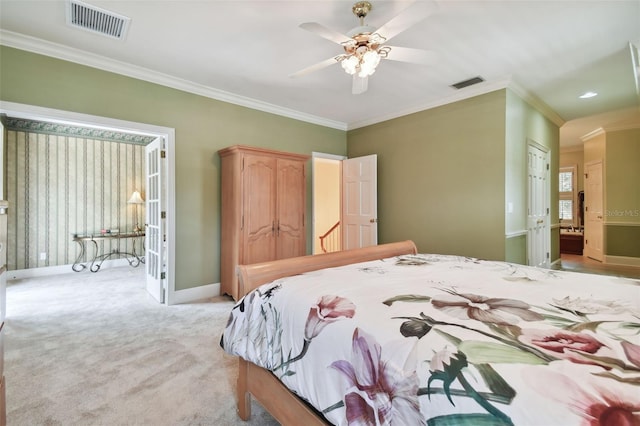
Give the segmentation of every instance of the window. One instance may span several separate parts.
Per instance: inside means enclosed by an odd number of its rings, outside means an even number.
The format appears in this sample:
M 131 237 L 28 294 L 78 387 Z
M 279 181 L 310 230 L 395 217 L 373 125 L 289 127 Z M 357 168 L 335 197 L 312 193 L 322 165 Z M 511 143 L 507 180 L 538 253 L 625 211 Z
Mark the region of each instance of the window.
M 561 167 L 560 169 L 559 176 L 559 218 L 561 224 L 573 225 L 575 224 L 576 198 L 576 182 L 577 166 Z

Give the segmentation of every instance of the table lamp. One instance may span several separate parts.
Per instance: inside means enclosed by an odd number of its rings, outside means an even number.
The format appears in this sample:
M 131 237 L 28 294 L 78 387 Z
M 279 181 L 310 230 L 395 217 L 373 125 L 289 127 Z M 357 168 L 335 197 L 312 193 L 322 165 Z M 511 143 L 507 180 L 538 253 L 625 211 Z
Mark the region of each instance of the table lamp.
M 134 208 L 135 222 L 134 232 L 140 232 L 141 228 L 139 227 L 138 216 L 138 205 L 140 204 L 144 204 L 144 200 L 136 189 L 131 196 L 127 203 L 130 204 L 134 204 Z

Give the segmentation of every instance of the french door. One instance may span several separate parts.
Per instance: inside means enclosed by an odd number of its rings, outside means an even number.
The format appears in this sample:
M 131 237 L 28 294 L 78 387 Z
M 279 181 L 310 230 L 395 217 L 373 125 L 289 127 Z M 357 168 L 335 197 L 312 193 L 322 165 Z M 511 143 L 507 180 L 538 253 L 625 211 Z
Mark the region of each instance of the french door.
M 146 146 L 146 175 L 147 179 L 145 237 L 146 288 L 150 295 L 161 304 L 165 301 L 164 252 L 165 218 L 166 208 L 164 204 L 166 199 L 164 195 L 166 190 L 166 169 L 164 157 L 164 139 L 160 137 Z

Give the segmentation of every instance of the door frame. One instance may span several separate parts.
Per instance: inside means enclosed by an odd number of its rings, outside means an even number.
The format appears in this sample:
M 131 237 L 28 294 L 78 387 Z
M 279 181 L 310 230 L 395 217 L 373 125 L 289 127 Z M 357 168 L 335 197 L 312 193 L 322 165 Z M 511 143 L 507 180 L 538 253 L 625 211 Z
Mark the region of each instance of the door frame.
M 606 234 L 604 229 L 605 225 L 605 181 L 605 169 L 604 171 L 605 164 L 604 159 L 600 158 L 588 162 L 584 164 L 584 175 L 588 175 L 588 170 L 591 166 L 600 165 L 600 185 L 601 189 L 600 193 L 602 213 L 599 232 L 600 232 L 601 244 L 601 252 L 599 256 L 594 256 L 590 246 L 587 246 L 587 207 L 585 203 L 583 236 L 584 240 L 583 247 L 583 255 L 589 258 L 605 264 L 605 248 L 606 242 L 605 238 Z M 585 179 L 584 187 L 585 195 L 585 200 L 592 195 L 588 189 L 588 183 Z M 589 236 L 591 236 L 592 227 L 590 223 L 589 228 Z
M 546 212 L 546 218 L 543 231 L 546 254 L 544 262 L 544 266 L 548 268 L 551 264 L 550 254 L 551 256 L 551 228 L 550 219 L 551 203 L 550 160 L 551 149 L 539 143 L 532 139 L 527 138 L 527 144 L 525 152 L 525 159 L 527 182 L 526 180 L 527 190 L 526 198 L 527 202 L 527 221 L 526 225 L 527 231 L 527 264 L 530 265 L 531 261 L 529 253 L 531 233 L 529 230 L 529 220 L 530 202 L 528 180 L 528 161 L 529 149 L 532 147 L 541 151 L 544 153 L 547 165 L 546 170 L 546 179 L 544 201 Z
M 169 306 L 173 303 L 175 288 L 175 129 L 166 127 L 149 124 L 116 119 L 30 105 L 4 101 L 0 101 L 0 113 L 9 115 L 18 118 L 52 122 L 90 127 L 165 138 L 167 154 L 167 198 L 166 223 L 167 245 L 166 262 L 167 260 L 166 277 L 167 290 L 164 303 Z M 0 174 L 4 175 L 4 163 L 0 163 Z
M 318 236 L 315 231 L 315 224 L 317 212 L 320 206 L 318 206 L 314 196 L 315 192 L 316 172 L 314 160 L 319 158 L 340 161 L 340 162 L 348 158 L 346 156 L 324 153 L 316 152 L 312 152 L 311 163 L 311 221 L 310 225 L 311 231 L 311 244 L 309 253 L 313 253 L 315 241 Z M 338 203 L 341 203 L 341 194 L 338 194 Z M 341 192 L 341 187 L 337 189 Z

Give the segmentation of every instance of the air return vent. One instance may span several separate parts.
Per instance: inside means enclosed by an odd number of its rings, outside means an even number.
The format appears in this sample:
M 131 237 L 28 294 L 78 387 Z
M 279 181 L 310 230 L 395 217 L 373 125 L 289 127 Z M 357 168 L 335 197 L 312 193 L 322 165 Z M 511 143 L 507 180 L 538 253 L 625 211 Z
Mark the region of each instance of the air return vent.
M 478 76 L 473 78 L 453 84 L 450 86 L 457 89 L 461 89 L 472 85 L 480 83 L 485 81 L 482 77 Z
M 67 24 L 82 29 L 117 39 L 124 39 L 129 26 L 130 18 L 110 12 L 76 0 L 69 0 L 67 3 Z

